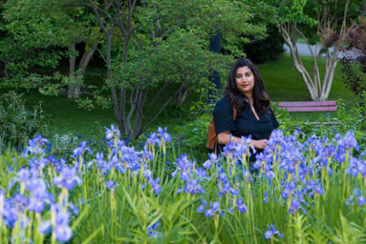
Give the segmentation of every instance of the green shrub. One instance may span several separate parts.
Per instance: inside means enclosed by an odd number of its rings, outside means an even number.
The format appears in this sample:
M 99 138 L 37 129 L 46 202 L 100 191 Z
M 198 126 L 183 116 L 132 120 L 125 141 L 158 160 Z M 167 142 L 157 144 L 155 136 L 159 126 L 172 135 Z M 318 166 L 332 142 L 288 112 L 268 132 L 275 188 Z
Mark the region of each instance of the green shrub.
M 0 151 L 9 146 L 12 147 L 19 147 L 23 146 L 27 144 L 29 139 L 34 137 L 37 134 L 41 134 L 46 135 L 47 129 L 47 125 L 45 122 L 45 117 L 43 113 L 41 105 L 34 107 L 33 111 L 27 110 L 25 106 L 25 100 L 22 99 L 22 94 L 18 95 L 13 91 L 3 94 L 0 98 Z
M 191 154 L 193 154 L 193 158 L 200 159 L 205 158 L 210 151 L 206 147 L 208 128 L 212 117 L 211 113 L 203 112 L 200 116 L 197 116 L 195 120 L 187 123 L 183 126 L 176 127 L 175 130 L 180 134 L 179 138 L 183 151 L 187 151 Z
M 355 131 L 355 137 L 358 141 L 361 147 L 361 149 L 365 149 L 366 147 L 366 105 L 365 107 L 366 101 L 366 92 L 363 92 L 358 100 L 357 104 L 350 109 L 347 109 L 341 98 L 337 102 L 338 106 L 337 115 L 337 119 L 340 123 L 339 130 L 340 133 L 344 133 L 349 130 Z

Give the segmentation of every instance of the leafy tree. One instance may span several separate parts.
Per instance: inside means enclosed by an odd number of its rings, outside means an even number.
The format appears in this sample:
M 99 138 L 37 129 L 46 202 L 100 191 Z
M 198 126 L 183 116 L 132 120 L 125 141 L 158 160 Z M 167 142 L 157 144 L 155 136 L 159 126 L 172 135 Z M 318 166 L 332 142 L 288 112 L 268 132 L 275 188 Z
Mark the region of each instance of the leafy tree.
M 346 36 L 346 40 L 349 46 L 343 48 L 342 51 L 345 54 L 341 61 L 341 63 L 343 66 L 342 70 L 343 74 L 343 81 L 357 96 L 362 96 L 363 92 L 366 92 L 366 42 L 365 44 L 366 36 L 366 18 L 359 17 L 359 24 L 356 29 L 352 31 Z
M 111 90 L 111 101 L 119 127 L 122 133 L 135 138 L 139 137 L 158 116 L 169 103 L 181 92 L 193 86 L 205 86 L 208 81 L 207 77 L 210 68 L 221 71 L 232 62 L 232 56 L 225 56 L 208 52 L 208 40 L 218 28 L 222 33 L 224 46 L 237 56 L 243 55 L 239 44 L 245 40 L 239 34 L 263 35 L 266 26 L 255 25 L 249 23 L 253 15 L 244 3 L 237 1 L 203 0 L 199 1 L 195 0 L 174 1 L 170 0 L 147 0 L 139 2 L 135 0 L 123 1 L 83 1 L 75 2 L 81 5 L 90 7 L 93 11 L 105 36 L 105 42 L 103 48 L 103 56 L 107 69 L 107 79 L 104 88 Z M 101 91 L 96 91 L 94 99 L 100 104 L 109 105 L 108 97 L 101 96 Z M 163 93 L 167 99 L 156 113 L 151 115 L 152 109 L 156 101 L 163 98 Z M 93 101 L 86 99 L 80 103 L 87 107 L 94 107 Z M 150 90 L 155 88 L 158 92 L 152 96 Z
M 69 77 L 65 80 L 70 84 L 69 89 L 69 98 L 78 98 L 80 94 L 80 83 L 90 60 L 93 55 L 100 40 L 99 28 L 97 24 L 92 22 L 93 16 L 88 13 L 84 7 L 70 5 L 70 2 L 66 0 L 51 0 L 46 2 L 42 1 L 26 0 L 16 1 L 12 0 L 8 0 L 2 5 L 3 9 L 2 17 L 5 22 L 2 26 L 2 30 L 6 33 L 5 38 L 0 41 L 1 55 L 4 63 L 6 63 L 5 72 L 8 79 L 8 84 L 16 82 L 17 86 L 32 86 L 39 85 L 50 80 L 37 74 L 34 69 L 38 67 L 56 67 L 63 56 L 69 57 Z M 76 58 L 78 54 L 75 47 L 77 43 L 85 43 L 85 50 L 80 60 L 77 71 L 76 68 Z M 27 77 L 28 81 L 35 81 L 33 82 L 24 82 L 24 77 Z M 68 49 L 65 53 L 64 48 Z
M 346 1 L 332 0 L 321 1 L 315 0 L 308 1 L 302 0 L 293 0 L 279 1 L 271 0 L 270 3 L 277 8 L 277 15 L 279 26 L 279 30 L 287 46 L 289 47 L 293 63 L 295 67 L 303 79 L 312 100 L 326 100 L 330 92 L 337 63 L 337 57 L 348 33 L 356 27 L 350 23 L 350 18 L 356 18 L 363 5 L 363 1 L 353 0 L 355 1 L 345 0 Z M 296 44 L 300 36 L 307 44 L 313 58 L 313 67 L 312 72 L 307 70 L 301 60 Z M 317 61 L 324 53 L 326 60 L 325 75 L 323 78 L 320 76 Z M 314 44 L 320 41 L 322 46 L 313 51 L 309 45 Z M 332 52 L 330 48 L 334 48 Z

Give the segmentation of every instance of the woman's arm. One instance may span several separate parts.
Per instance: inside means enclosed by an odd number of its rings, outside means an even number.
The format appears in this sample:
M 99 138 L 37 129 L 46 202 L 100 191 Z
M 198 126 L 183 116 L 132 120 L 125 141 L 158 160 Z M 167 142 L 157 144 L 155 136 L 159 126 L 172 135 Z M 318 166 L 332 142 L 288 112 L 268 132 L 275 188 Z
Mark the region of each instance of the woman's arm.
M 217 137 L 218 139 L 218 143 L 224 145 L 228 144 L 230 141 L 230 133 L 229 131 L 226 131 L 219 133 Z M 254 147 L 258 149 L 263 149 L 267 146 L 266 145 L 267 140 L 263 139 L 264 140 L 253 140 L 252 138 L 251 142 Z M 231 141 L 240 142 L 241 140 L 241 138 L 235 136 L 231 136 Z

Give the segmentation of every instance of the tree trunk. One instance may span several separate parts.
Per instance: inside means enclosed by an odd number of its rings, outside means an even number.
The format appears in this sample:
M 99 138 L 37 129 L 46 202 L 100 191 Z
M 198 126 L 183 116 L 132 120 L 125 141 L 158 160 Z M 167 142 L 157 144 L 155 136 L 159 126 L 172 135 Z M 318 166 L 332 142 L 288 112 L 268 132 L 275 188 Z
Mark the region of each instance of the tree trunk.
M 79 68 L 77 73 L 75 73 L 75 68 L 73 68 L 74 76 L 76 80 L 77 81 L 80 76 L 84 75 L 84 74 L 91 59 L 93 55 L 96 50 L 97 46 L 97 44 L 95 45 L 93 45 L 92 49 L 88 50 L 85 50 L 83 55 L 79 63 Z M 68 98 L 71 99 L 77 99 L 80 97 L 81 91 L 81 85 L 79 84 L 73 84 L 75 85 L 70 85 L 69 88 Z M 74 67 L 75 67 L 75 57 L 73 63 Z M 75 46 L 74 49 L 75 51 Z
M 319 98 L 319 92 L 316 85 L 311 78 L 304 65 L 301 60 L 296 44 L 296 38 L 295 38 L 293 33 L 296 28 L 295 23 L 285 23 L 279 25 L 279 31 L 290 50 L 291 58 L 296 69 L 301 76 L 312 100 L 318 100 Z M 290 30 L 290 26 L 293 32 L 291 33 Z M 291 38 L 289 34 L 292 34 Z
M 178 96 L 177 106 L 182 106 L 187 96 L 189 90 L 190 89 L 185 86 L 179 93 Z
M 346 34 L 356 26 L 354 22 L 348 29 L 346 26 L 347 13 L 350 2 L 350 0 L 346 0 L 344 9 L 341 29 L 336 40 L 332 40 L 337 30 L 337 22 L 329 11 L 329 7 L 325 4 L 322 10 L 318 12 L 317 16 L 318 24 L 317 28 L 318 30 L 318 34 L 321 38 L 323 44 L 322 49 L 326 50 L 326 59 L 325 76 L 322 82 L 320 77 L 317 63 L 317 59 L 321 57 L 321 53 L 313 53 L 308 41 L 303 33 L 296 28 L 296 23 L 283 23 L 279 25 L 279 31 L 290 50 L 292 60 L 295 67 L 304 81 L 312 100 L 327 100 L 330 92 L 337 64 L 338 54 L 345 39 Z M 309 48 L 311 55 L 313 58 L 313 65 L 314 79 L 311 79 L 303 64 L 297 51 L 295 31 L 301 35 L 304 39 Z M 330 41 L 332 42 L 334 49 L 331 55 L 329 49 L 331 45 L 326 43 Z M 336 9 L 337 7 L 337 1 L 334 2 Z
M 327 57 L 326 68 L 326 73 L 324 78 L 323 85 L 321 93 L 320 100 L 327 100 L 328 97 L 330 92 L 337 64 L 337 58 L 339 51 L 339 47 L 335 46 L 334 48 L 334 52 L 332 53 L 331 57 Z
M 76 42 L 74 42 L 70 45 L 69 50 L 70 54 L 69 61 L 69 77 L 74 79 L 72 80 L 75 82 L 76 82 L 75 71 L 75 67 L 76 59 L 75 55 L 76 47 Z M 73 99 L 75 94 L 76 86 L 75 84 L 70 84 L 68 90 L 68 97 L 69 99 Z
M 146 89 L 142 91 L 136 106 L 137 110 L 135 118 L 134 128 L 134 132 L 133 137 L 137 139 L 142 132 L 140 131 L 141 127 L 141 123 L 143 118 L 143 108 L 146 102 L 147 97 L 148 93 L 148 89 Z
M 85 72 L 89 63 L 95 52 L 97 48 L 97 44 L 95 44 L 92 49 L 88 50 L 85 50 L 85 51 L 81 60 L 80 59 L 79 68 L 80 72 L 77 75 L 79 76 L 84 75 Z

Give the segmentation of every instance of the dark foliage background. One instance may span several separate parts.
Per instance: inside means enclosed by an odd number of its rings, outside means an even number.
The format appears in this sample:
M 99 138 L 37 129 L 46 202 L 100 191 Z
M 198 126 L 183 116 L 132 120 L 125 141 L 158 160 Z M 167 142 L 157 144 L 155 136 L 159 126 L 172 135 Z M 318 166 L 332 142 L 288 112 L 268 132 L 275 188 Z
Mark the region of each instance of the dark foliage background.
M 246 54 L 248 59 L 252 60 L 256 64 L 261 64 L 271 60 L 278 60 L 280 56 L 284 51 L 284 42 L 281 36 L 278 31 L 277 27 L 273 25 L 269 25 L 267 27 L 267 31 L 268 37 L 262 40 L 255 40 L 243 46 L 243 50 Z

